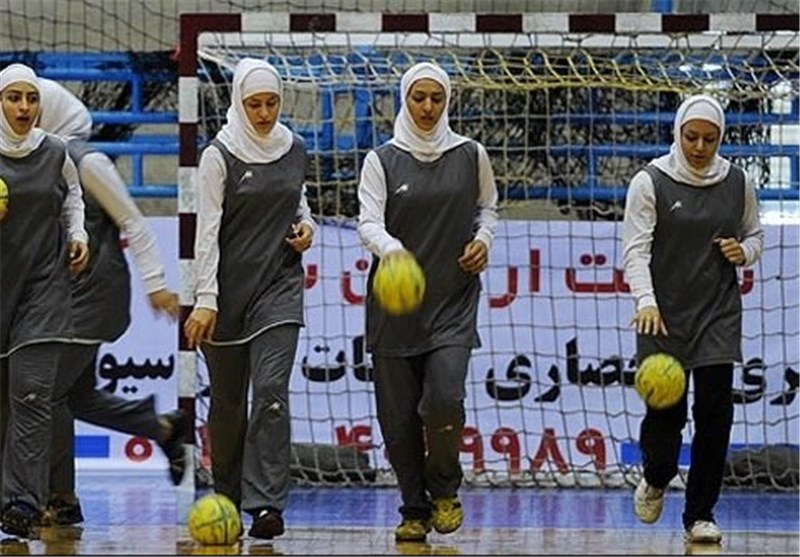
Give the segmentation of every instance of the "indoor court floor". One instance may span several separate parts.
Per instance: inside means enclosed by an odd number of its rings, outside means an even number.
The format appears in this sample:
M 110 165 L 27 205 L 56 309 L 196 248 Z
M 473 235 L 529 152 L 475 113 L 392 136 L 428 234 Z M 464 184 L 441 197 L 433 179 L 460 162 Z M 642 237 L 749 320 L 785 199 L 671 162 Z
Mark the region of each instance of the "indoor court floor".
M 706 554 L 800 555 L 800 500 L 797 493 L 724 491 L 717 508 L 717 521 L 723 529 L 723 546 L 685 545 L 680 526 L 683 491 L 670 491 L 661 520 L 653 526 L 640 525 L 632 511 L 632 489 L 555 489 L 465 488 L 461 495 L 465 513 L 465 526 L 453 535 L 430 534 L 427 543 L 395 543 L 392 532 L 398 520 L 398 495 L 395 488 L 294 488 L 285 515 L 287 534 L 270 542 L 244 536 L 241 542 L 231 547 L 201 547 L 190 539 L 184 520 L 194 494 L 184 489 L 173 488 L 166 478 L 152 473 L 140 476 L 81 473 L 78 488 L 86 521 L 81 527 L 43 528 L 40 540 L 24 541 L 8 538 L 0 541 L 0 555 L 152 555 L 165 554 L 208 555 L 490 555 L 573 555 L 618 554 L 643 555 Z

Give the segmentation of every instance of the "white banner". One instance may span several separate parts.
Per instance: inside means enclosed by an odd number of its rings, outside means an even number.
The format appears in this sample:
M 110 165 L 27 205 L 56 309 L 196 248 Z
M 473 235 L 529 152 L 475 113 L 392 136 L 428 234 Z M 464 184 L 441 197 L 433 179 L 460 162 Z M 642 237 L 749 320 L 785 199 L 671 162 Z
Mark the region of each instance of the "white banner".
M 628 325 L 635 309 L 621 270 L 620 226 L 612 223 L 507 221 L 500 224 L 489 271 L 483 277 L 484 293 L 479 314 L 479 329 L 484 345 L 473 353 L 468 381 L 467 424 L 462 448 L 464 465 L 473 469 L 559 470 L 614 467 L 639 462 L 636 440 L 644 407 L 632 387 L 635 364 L 635 335 Z M 355 444 L 363 449 L 382 445 L 369 373 L 369 359 L 363 352 L 364 313 L 362 304 L 369 260 L 352 229 L 324 227 L 307 257 L 306 327 L 298 351 L 299 366 L 292 378 L 293 431 L 296 442 Z M 798 364 L 798 302 L 797 227 L 772 227 L 768 229 L 764 257 L 759 266 L 741 273 L 744 308 L 744 366 L 736 372 L 737 401 L 732 444 L 798 443 L 798 403 L 795 399 Z M 387 466 L 381 451 L 372 451 L 373 465 Z
M 565 473 L 575 468 L 601 471 L 639 462 L 636 440 L 644 407 L 633 389 L 635 337 L 629 325 L 634 307 L 621 270 L 620 225 L 614 223 L 502 221 L 491 254 L 491 266 L 483 278 L 484 289 L 478 324 L 483 346 L 473 353 L 467 385 L 467 422 L 462 448 L 465 468 L 522 471 L 553 470 Z M 388 467 L 382 451 L 373 448 L 383 446 L 376 416 L 370 360 L 363 347 L 364 315 L 363 298 L 370 259 L 353 229 L 321 225 L 313 247 L 306 255 L 306 326 L 301 335 L 290 387 L 294 442 L 352 444 L 369 453 L 372 466 Z M 798 295 L 798 229 L 795 225 L 767 227 L 764 255 L 757 267 L 740 273 L 744 306 L 744 365 L 737 368 L 735 386 L 738 391 L 732 445 L 798 444 Z M 103 351 L 113 355 L 118 370 L 117 393 L 130 397 L 158 391 L 161 411 L 175 406 L 175 377 L 153 379 L 141 368 L 148 360 L 173 367 L 176 335 L 173 326 L 154 319 L 136 281 L 133 326 L 121 340 Z M 131 439 L 99 430 L 111 439 L 109 458 L 112 466 L 140 466 L 163 462 L 158 451 L 136 463 L 124 449 Z M 151 219 L 164 254 L 176 254 L 175 219 Z M 170 259 L 168 273 L 170 284 L 176 284 L 177 262 Z M 206 404 L 200 403 L 197 412 L 202 420 Z M 200 380 L 208 384 L 200 361 Z M 691 425 L 684 431 L 687 442 L 691 434 Z M 96 465 L 101 459 L 82 459 Z

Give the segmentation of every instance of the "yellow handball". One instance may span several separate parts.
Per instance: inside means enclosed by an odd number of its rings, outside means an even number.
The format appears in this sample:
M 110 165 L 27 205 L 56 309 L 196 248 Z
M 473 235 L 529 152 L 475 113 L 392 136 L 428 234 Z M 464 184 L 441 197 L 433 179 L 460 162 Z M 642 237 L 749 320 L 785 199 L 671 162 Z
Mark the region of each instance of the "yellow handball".
M 240 514 L 234 503 L 228 498 L 222 494 L 212 493 L 197 500 L 191 508 L 188 517 L 188 526 L 191 537 L 197 542 L 204 545 L 226 546 L 237 542 L 242 528 Z
M 0 211 L 6 210 L 8 205 L 8 201 L 9 191 L 6 182 L 0 177 Z
M 374 277 L 372 288 L 378 302 L 387 313 L 394 316 L 405 315 L 415 311 L 420 305 L 424 297 L 426 286 L 425 273 L 412 255 L 398 255 L 381 259 Z
M 686 376 L 680 362 L 670 355 L 663 353 L 658 353 L 646 357 L 638 367 L 635 376 L 635 389 L 639 395 L 648 407 L 659 410 L 668 408 L 678 403 L 683 395 L 686 387 Z

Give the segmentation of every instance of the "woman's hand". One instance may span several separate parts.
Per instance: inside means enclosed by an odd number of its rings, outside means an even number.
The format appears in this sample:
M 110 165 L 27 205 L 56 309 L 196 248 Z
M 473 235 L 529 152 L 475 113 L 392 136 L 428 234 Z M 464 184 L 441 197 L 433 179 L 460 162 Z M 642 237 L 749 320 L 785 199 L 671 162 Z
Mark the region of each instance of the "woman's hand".
M 184 325 L 184 333 L 187 339 L 189 348 L 192 349 L 199 347 L 202 342 L 208 340 L 212 337 L 215 328 L 217 317 L 217 312 L 209 308 L 195 308 L 188 317 Z
M 286 238 L 286 242 L 294 248 L 297 252 L 302 253 L 311 247 L 313 238 L 313 229 L 306 222 L 302 222 L 298 225 L 293 225 L 292 227 L 293 235 Z
M 464 272 L 472 274 L 477 274 L 485 270 L 488 264 L 488 249 L 482 240 L 473 240 L 464 247 L 462 255 L 458 260 L 458 264 Z
M 745 262 L 745 255 L 742 246 L 736 238 L 717 238 L 713 241 L 718 244 L 723 256 L 731 263 L 735 265 L 743 265 Z
M 635 326 L 637 333 L 647 335 L 656 335 L 660 334 L 667 336 L 668 332 L 659 310 L 656 306 L 646 306 L 637 311 L 631 323 L 632 326 Z
M 152 309 L 168 316 L 172 321 L 176 320 L 179 314 L 179 305 L 177 293 L 170 291 L 166 289 L 162 289 L 151 293 L 148 295 L 150 304 Z
M 73 276 L 77 276 L 85 270 L 89 261 L 89 249 L 86 243 L 78 241 L 69 241 L 69 271 Z

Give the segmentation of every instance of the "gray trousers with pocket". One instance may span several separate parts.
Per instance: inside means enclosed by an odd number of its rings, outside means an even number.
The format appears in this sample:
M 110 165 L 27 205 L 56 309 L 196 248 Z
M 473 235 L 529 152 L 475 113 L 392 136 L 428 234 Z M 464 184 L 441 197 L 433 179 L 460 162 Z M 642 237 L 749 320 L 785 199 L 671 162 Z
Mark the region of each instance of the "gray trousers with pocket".
M 5 388 L 0 397 L 7 406 L 6 411 L 0 411 L 0 417 L 4 418 L 0 428 L 5 430 L 2 454 L 2 506 L 17 501 L 25 502 L 41 512 L 46 507 L 51 439 L 52 399 L 57 367 L 62 347 L 59 343 L 28 344 L 9 355 L 3 370 L 8 376 L 0 384 Z
M 157 440 L 159 433 L 159 425 L 153 396 L 135 400 L 129 400 L 97 387 L 95 370 L 100 345 L 66 344 L 62 351 L 53 398 L 52 451 L 50 462 L 50 494 L 72 493 L 75 489 L 74 419 L 79 419 L 90 424 L 132 435 Z
M 209 371 L 211 390 L 209 425 L 212 467 L 215 491 L 227 496 L 240 508 L 252 514 L 269 507 L 282 512 L 287 503 L 290 483 L 291 427 L 289 408 L 289 382 L 296 352 L 300 325 L 288 324 L 269 328 L 245 344 L 221 347 L 203 344 L 202 348 Z M 248 418 L 248 387 L 252 384 L 250 412 Z
M 463 478 L 459 451 L 465 419 L 465 384 L 471 348 L 459 346 L 445 346 L 421 355 L 410 357 L 393 357 L 373 356 L 378 417 L 389 460 L 396 474 L 402 497 L 401 516 L 411 519 L 425 519 L 431 516 L 430 498 L 452 497 L 456 495 Z

